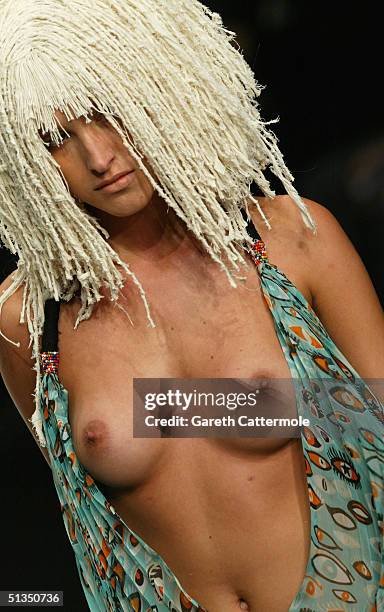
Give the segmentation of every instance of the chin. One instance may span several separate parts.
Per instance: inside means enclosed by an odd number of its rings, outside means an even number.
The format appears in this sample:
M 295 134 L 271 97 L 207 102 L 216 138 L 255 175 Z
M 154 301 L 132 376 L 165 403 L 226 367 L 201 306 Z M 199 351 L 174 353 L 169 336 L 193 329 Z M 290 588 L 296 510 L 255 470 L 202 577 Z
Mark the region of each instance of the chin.
M 110 215 L 114 217 L 121 218 L 126 218 L 131 216 L 141 211 L 145 207 L 139 207 L 141 208 L 134 209 L 130 209 L 114 211 L 109 212 Z
M 124 218 L 135 214 L 139 212 L 147 207 L 151 201 L 151 199 L 141 199 L 131 202 L 124 201 L 124 198 L 121 198 L 121 201 L 110 202 L 107 206 L 104 202 L 102 205 L 93 204 L 89 204 L 92 213 L 96 216 L 99 212 L 105 213 L 114 217 Z

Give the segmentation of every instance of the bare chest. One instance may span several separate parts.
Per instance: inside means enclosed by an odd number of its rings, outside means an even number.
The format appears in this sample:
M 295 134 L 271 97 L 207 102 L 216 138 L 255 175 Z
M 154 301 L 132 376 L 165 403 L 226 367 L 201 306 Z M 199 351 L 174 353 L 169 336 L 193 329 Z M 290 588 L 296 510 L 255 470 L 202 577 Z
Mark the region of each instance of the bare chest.
M 98 309 L 89 321 L 83 321 L 77 330 L 73 330 L 74 313 L 70 305 L 63 306 L 60 318 L 60 377 L 69 394 L 69 415 L 75 448 L 80 459 L 95 478 L 111 486 L 134 486 L 149 477 L 164 448 L 161 440 L 132 439 L 132 378 L 244 378 L 289 379 L 290 372 L 275 330 L 273 319 L 263 296 L 257 271 L 253 266 L 236 289 L 231 288 L 222 275 L 220 284 L 216 278 L 208 277 L 200 282 L 194 278 L 175 284 L 164 278 L 152 292 L 148 291 L 156 328 L 149 328 L 144 313 L 134 300 L 121 304 L 126 308 L 131 305 L 132 325 L 122 310 L 112 306 Z M 236 442 L 256 451 L 260 446 L 260 439 Z M 305 282 L 298 276 L 297 285 L 306 293 Z

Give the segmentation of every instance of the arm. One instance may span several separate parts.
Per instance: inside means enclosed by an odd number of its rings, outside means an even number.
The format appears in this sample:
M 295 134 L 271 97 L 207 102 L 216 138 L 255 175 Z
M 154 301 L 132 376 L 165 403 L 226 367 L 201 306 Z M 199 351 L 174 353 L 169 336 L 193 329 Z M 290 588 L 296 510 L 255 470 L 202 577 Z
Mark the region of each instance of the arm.
M 272 230 L 268 231 L 257 212 L 251 207 L 253 219 L 262 238 L 265 242 L 270 261 L 280 267 L 309 300 L 336 345 L 363 379 L 367 379 L 368 384 L 379 399 L 384 402 L 384 318 L 381 306 L 369 276 L 359 256 L 335 217 L 323 206 L 311 200 L 303 198 L 317 226 L 317 235 L 305 227 L 298 209 L 289 196 L 278 196 L 272 199 L 258 198 L 263 210 L 271 224 Z
M 369 276 L 357 252 L 334 216 L 324 207 L 310 200 L 305 201 L 317 225 L 317 236 L 308 237 L 310 271 L 308 282 L 313 298 L 314 309 L 335 343 L 363 379 L 377 379 L 367 383 L 381 400 L 384 401 L 384 320 L 383 311 Z
M 20 289 L 3 305 L 0 324 L 2 333 L 15 342 L 20 342 L 20 349 L 14 346 L 0 336 L 0 372 L 6 387 L 16 407 L 35 440 L 31 423 L 26 419 L 30 419 L 34 411 L 34 400 L 32 396 L 35 388 L 36 372 L 32 369 L 31 350 L 28 346 L 29 342 L 29 334 L 26 326 L 19 323 L 22 295 L 22 289 Z M 9 276 L 0 286 L 0 294 L 10 285 Z M 49 456 L 46 448 L 39 447 L 50 468 Z

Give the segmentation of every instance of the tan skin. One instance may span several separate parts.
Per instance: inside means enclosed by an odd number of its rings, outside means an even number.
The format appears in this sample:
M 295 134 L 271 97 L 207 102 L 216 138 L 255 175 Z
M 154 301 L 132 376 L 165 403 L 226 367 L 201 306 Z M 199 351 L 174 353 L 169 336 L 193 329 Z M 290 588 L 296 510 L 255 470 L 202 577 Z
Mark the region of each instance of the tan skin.
M 62 146 L 51 151 L 61 167 L 73 195 L 88 204 L 110 234 L 110 244 L 131 267 L 145 287 L 157 328 L 149 329 L 143 305 L 136 288 L 128 280 L 121 302 L 135 322 L 133 327 L 124 314 L 106 299 L 98 304 L 91 319 L 73 329 L 79 304 L 75 299 L 61 309 L 59 328 L 61 359 L 59 375 L 70 395 L 69 415 L 76 453 L 125 522 L 164 558 L 186 591 L 211 612 L 230 612 L 242 609 L 286 612 L 302 584 L 309 551 L 310 517 L 301 441 L 296 439 L 132 439 L 132 377 L 291 378 L 267 305 L 261 296 L 256 268 L 250 265 L 237 289 L 231 288 L 221 271 L 156 194 L 108 122 L 97 120 L 87 124 L 81 119 L 68 123 L 61 113 L 56 114 L 63 126 L 69 129 L 70 137 Z M 253 220 L 266 245 L 270 261 L 276 264 L 309 300 L 341 351 L 364 378 L 384 378 L 384 323 L 381 307 L 361 260 L 333 216 L 319 204 L 306 201 L 319 229 L 316 238 L 301 222 L 300 215 L 288 197 L 259 200 L 273 227 L 270 232 L 252 209 Z M 2 333 L 22 343 L 19 350 L 2 339 L 0 345 L 1 371 L 14 402 L 24 419 L 31 417 L 34 374 L 30 368 L 27 329 L 18 323 L 22 296 L 20 290 L 3 306 Z M 133 167 L 135 176 L 129 185 L 111 194 L 96 189 L 102 181 Z M 0 290 L 10 285 L 9 277 Z

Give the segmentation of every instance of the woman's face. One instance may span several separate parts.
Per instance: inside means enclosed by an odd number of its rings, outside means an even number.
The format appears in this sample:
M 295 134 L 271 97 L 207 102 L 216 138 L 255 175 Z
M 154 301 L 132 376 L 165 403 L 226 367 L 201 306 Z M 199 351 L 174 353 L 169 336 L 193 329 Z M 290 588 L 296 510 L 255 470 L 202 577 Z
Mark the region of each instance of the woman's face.
M 67 121 L 63 113 L 58 111 L 54 114 L 70 137 L 60 130 L 63 142 L 59 147 L 50 142 L 49 149 L 52 155 L 59 165 L 68 184 L 71 194 L 79 200 L 113 216 L 122 217 L 129 216 L 143 209 L 152 200 L 154 189 L 146 176 L 138 167 L 137 163 L 130 155 L 117 132 L 102 114 L 95 113 L 91 122 L 86 124 L 84 118 Z M 47 142 L 48 135 L 44 135 L 43 139 Z

